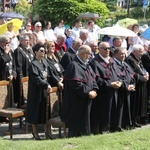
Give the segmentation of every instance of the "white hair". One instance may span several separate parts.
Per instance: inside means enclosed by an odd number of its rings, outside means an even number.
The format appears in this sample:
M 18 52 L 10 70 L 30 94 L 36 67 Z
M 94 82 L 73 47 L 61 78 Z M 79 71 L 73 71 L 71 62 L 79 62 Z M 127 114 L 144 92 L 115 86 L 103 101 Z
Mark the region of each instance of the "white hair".
M 88 33 L 88 30 L 86 29 L 81 29 L 80 32 L 80 36 L 82 35 L 86 35 L 84 34 Z
M 67 39 L 66 38 L 65 34 L 61 34 L 56 37 L 58 38 L 63 39 Z
M 135 44 L 134 46 L 133 44 L 133 50 L 131 51 L 135 51 L 144 50 L 144 47 L 143 46 L 139 44 Z

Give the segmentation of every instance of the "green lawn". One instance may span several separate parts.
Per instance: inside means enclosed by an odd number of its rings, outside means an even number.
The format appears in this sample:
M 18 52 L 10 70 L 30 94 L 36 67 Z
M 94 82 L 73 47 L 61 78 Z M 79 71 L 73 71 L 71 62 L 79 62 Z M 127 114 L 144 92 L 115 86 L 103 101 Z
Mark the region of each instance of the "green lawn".
M 86 136 L 78 138 L 63 139 L 47 140 L 38 141 L 32 140 L 5 140 L 1 138 L 0 139 L 0 150 L 113 150 L 149 150 L 150 148 L 150 127 L 148 128 L 143 128 L 139 130 L 133 130 L 114 133 L 106 134 L 96 136 L 90 135 L 92 136 Z

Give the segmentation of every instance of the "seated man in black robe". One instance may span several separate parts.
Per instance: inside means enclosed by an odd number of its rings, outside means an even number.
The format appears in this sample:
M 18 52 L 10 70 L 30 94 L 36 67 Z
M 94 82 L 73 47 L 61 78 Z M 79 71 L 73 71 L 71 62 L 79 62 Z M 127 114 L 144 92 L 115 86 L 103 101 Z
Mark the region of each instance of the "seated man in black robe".
M 97 92 L 98 87 L 95 80 L 95 75 L 93 71 L 89 65 L 88 64 L 88 59 L 90 58 L 91 54 L 91 49 L 90 47 L 86 45 L 82 45 L 79 49 L 78 51 L 78 55 L 76 56 L 75 60 L 70 63 L 67 67 L 65 71 L 64 78 L 64 94 L 62 104 L 62 112 L 61 119 L 65 122 L 69 129 L 68 137 L 75 137 L 83 135 L 87 135 L 91 133 L 90 130 L 90 115 L 92 100 L 94 98 L 97 96 Z

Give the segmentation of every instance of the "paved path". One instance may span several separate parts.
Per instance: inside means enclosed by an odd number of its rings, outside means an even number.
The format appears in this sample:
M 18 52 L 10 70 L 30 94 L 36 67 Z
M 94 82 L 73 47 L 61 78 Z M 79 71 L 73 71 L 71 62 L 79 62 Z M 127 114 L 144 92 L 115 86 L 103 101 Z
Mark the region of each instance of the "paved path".
M 17 122 L 13 123 L 13 128 L 14 126 L 13 133 L 13 140 L 33 140 L 33 137 L 31 133 L 32 131 L 31 126 L 28 126 L 28 134 L 25 134 L 24 125 L 22 129 L 19 128 L 19 124 L 18 122 L 16 123 Z M 3 137 L 5 139 L 10 139 L 10 136 L 8 130 L 8 123 L 2 123 L 0 126 L 0 137 Z M 38 128 L 40 133 L 39 134 L 41 138 L 42 139 L 46 139 L 44 132 L 44 130 L 42 126 L 39 126 Z M 58 138 L 58 129 L 57 129 L 53 131 L 52 134 L 54 139 Z M 141 127 L 142 128 L 138 128 L 132 129 L 134 130 L 132 131 L 137 130 L 145 128 L 150 128 L 150 124 L 148 124 Z
M 28 134 L 25 134 L 25 128 L 23 125 L 22 128 L 19 128 L 19 124 L 18 122 L 16 123 L 17 122 L 13 123 L 13 140 L 23 139 L 24 140 L 33 140 L 31 125 L 28 126 Z M 8 123 L 2 123 L 0 126 L 0 137 L 3 137 L 5 139 L 10 139 L 10 137 L 8 129 Z M 46 138 L 43 127 L 42 126 L 38 126 L 39 134 L 41 138 L 42 139 L 46 139 Z M 52 131 L 52 135 L 54 136 L 51 136 L 55 139 L 56 138 L 58 138 L 58 129 L 56 129 Z

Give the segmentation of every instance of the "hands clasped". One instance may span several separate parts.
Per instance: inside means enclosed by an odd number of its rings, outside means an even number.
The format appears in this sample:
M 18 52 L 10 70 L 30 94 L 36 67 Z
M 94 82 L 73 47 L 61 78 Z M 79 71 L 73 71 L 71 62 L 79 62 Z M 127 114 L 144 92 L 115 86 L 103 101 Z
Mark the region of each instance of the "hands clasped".
M 95 90 L 93 90 L 88 93 L 89 98 L 93 99 L 94 98 L 98 95 L 97 94 Z
M 117 89 L 120 87 L 121 87 L 122 83 L 123 82 L 117 81 L 113 82 L 111 82 L 111 87 Z

